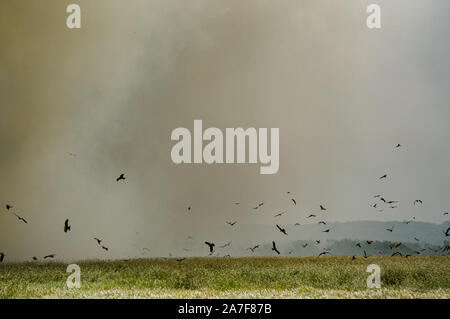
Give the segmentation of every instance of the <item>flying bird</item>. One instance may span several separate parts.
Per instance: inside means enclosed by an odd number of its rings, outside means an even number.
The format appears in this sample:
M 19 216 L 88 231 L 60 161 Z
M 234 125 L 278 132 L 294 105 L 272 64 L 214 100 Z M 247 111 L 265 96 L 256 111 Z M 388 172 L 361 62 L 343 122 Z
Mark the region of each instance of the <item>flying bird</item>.
M 301 226 L 301 224 L 297 222 L 293 225 L 296 226 Z
M 241 203 L 237 202 L 232 203 L 235 205 L 239 205 Z
M 308 245 L 308 243 L 306 243 L 301 246 L 304 248 L 306 248 Z
M 69 219 L 66 219 L 64 225 L 64 232 L 66 233 L 71 230 L 71 226 L 69 224 Z
M 382 196 L 380 195 L 374 195 L 373 197 L 375 198 L 380 197 Z
M 102 240 L 98 238 L 94 238 L 94 241 L 95 239 L 100 246 L 102 241 Z
M 213 253 L 215 245 L 216 244 L 205 241 L 205 244 L 209 246 L 210 253 Z
M 287 212 L 285 211 L 279 213 L 275 215 L 274 216 L 274 217 L 278 217 L 281 216 Z
M 364 258 L 368 258 L 368 256 L 365 250 L 363 251 L 364 253 Z
M 0 262 L 3 262 L 5 257 L 5 254 L 1 252 L 0 253 Z
M 324 206 L 320 205 L 320 210 L 325 211 L 326 209 Z
M 379 177 L 379 179 L 382 179 L 387 178 L 387 174 L 382 175 L 384 176 Z
M 402 256 L 403 256 L 401 252 L 396 252 L 391 255 L 392 257 L 397 255 Z
M 444 212 L 443 215 L 444 216 L 450 214 L 448 212 Z
M 400 243 L 394 243 L 389 245 L 390 249 L 397 248 L 402 244 Z
M 18 219 L 22 221 L 26 224 L 28 224 L 27 220 L 26 220 L 15 213 L 13 213 Z
M 191 210 L 191 206 L 187 206 L 189 207 L 187 209 L 189 213 Z
M 6 204 L 6 209 L 9 210 L 12 208 L 14 207 L 8 204 Z
M 57 255 L 55 254 L 49 254 L 51 255 L 44 256 L 44 259 L 51 258 L 53 258 Z
M 421 241 L 416 237 L 413 238 L 417 241 Z
M 317 216 L 313 214 L 309 214 L 311 215 L 307 216 L 307 218 L 314 217 L 315 217 Z
M 387 231 L 392 232 L 393 232 L 394 226 L 391 227 L 393 228 L 387 229 L 386 228 Z
M 321 241 L 319 240 L 314 241 L 317 243 L 315 244 L 320 244 Z
M 327 230 L 321 231 L 327 233 L 331 230 L 329 229 L 325 229 Z
M 448 230 L 445 231 L 445 235 L 447 238 L 450 234 L 449 235 L 450 228 L 450 227 L 446 229 Z
M 282 228 L 278 225 L 275 226 L 279 229 L 280 233 L 281 232 L 286 235 L 287 235 L 287 234 L 286 230 Z
M 361 243 L 357 243 L 356 245 L 357 247 L 362 248 L 361 245 Z
M 100 247 L 106 251 L 109 251 L 109 248 L 104 246 L 102 246 Z
M 259 249 L 259 245 L 255 245 L 255 246 L 247 248 L 247 250 L 251 250 L 253 253 L 255 249 L 256 250 L 258 247 Z
M 321 252 L 318 256 L 319 257 L 326 254 L 330 254 L 330 252 L 326 251 Z
M 237 222 L 238 221 L 230 222 L 227 221 L 226 223 L 231 226 L 234 226 Z
M 326 222 L 324 221 L 319 221 L 318 224 L 321 224 L 326 225 Z
M 373 242 L 374 241 L 370 240 L 365 241 L 368 243 L 366 244 L 370 244 L 369 245 L 373 243 Z
M 231 241 L 221 246 L 218 247 L 220 248 L 224 248 L 230 246 L 232 242 Z
M 418 199 L 414 200 L 413 204 L 415 205 L 418 204 L 423 204 L 422 200 Z
M 271 250 L 276 252 L 277 254 L 281 254 L 280 253 L 277 248 L 275 242 L 276 241 L 272 241 L 272 249 Z
M 401 147 L 401 144 L 397 144 L 396 147 L 397 148 Z
M 175 260 L 178 262 L 181 262 L 187 258 L 180 258 Z
M 295 206 L 296 204 L 296 200 L 292 198 L 293 199 L 291 199 Z
M 116 182 L 120 182 L 121 180 L 125 180 L 126 178 L 125 179 L 125 174 L 123 173 L 118 177 L 116 178 Z

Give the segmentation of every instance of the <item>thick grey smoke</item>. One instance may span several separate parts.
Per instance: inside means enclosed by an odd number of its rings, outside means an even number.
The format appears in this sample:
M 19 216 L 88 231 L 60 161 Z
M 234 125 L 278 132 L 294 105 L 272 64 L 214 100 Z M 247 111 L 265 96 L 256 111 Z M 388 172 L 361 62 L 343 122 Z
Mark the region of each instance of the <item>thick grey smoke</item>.
M 0 202 L 12 204 L 16 212 L 30 221 L 26 226 L 5 210 L 0 216 L 0 251 L 5 251 L 11 259 L 23 259 L 53 253 L 64 259 L 124 257 L 142 255 L 144 246 L 150 249 L 150 257 L 178 253 L 191 236 L 199 243 L 214 239 L 211 229 L 227 220 L 238 220 L 239 224 L 272 224 L 275 212 L 289 210 L 280 223 L 307 222 L 304 217 L 323 204 L 328 207 L 327 220 L 404 220 L 414 216 L 423 221 L 442 222 L 442 211 L 450 208 L 449 100 L 450 61 L 448 37 L 450 4 L 446 1 L 376 1 L 382 6 L 382 30 L 369 30 L 365 25 L 367 1 L 255 1 L 128 1 L 77 1 L 82 10 L 82 30 L 69 30 L 65 25 L 65 1 L 7 1 L 0 3 L 0 169 Z M 259 165 L 174 165 L 170 158 L 170 132 L 177 127 L 193 128 L 193 119 L 202 119 L 205 127 L 280 127 L 280 169 L 277 175 L 259 175 Z M 372 196 L 378 193 L 401 202 L 398 209 L 380 214 L 370 208 Z M 100 237 L 111 249 L 108 254 L 97 247 L 92 237 Z M 73 227 L 69 235 L 62 232 L 64 218 L 69 218 Z M 114 178 L 124 171 L 127 177 L 125 183 L 116 183 Z M 259 202 L 266 202 L 261 212 L 255 213 L 251 208 Z M 411 204 L 417 197 L 426 204 L 421 209 Z M 297 199 L 297 207 L 290 205 L 287 190 Z M 380 182 L 376 178 L 387 172 L 388 181 Z M 397 143 L 404 145 L 400 150 L 393 150 Z

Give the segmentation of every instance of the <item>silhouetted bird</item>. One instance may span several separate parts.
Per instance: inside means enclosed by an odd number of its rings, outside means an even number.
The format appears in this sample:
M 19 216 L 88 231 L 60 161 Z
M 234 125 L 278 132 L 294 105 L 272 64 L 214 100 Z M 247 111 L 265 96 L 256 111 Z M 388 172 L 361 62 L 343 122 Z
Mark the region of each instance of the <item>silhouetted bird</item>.
M 218 247 L 220 248 L 224 248 L 230 246 L 232 242 L 231 241 L 221 246 Z
M 416 199 L 413 204 L 415 205 L 418 204 L 423 204 L 422 200 L 418 199 Z
M 449 235 L 450 228 L 450 227 L 446 229 L 448 230 L 445 231 L 445 235 L 447 238 L 450 234 Z
M 373 243 L 373 242 L 374 241 L 370 240 L 365 241 L 368 243 L 366 244 L 370 244 L 369 245 Z
M 293 225 L 296 226 L 301 226 L 301 224 L 297 222 Z
M 327 230 L 321 231 L 327 233 L 331 230 L 329 229 L 325 229 Z
M 380 200 L 384 202 L 385 204 L 386 202 L 386 200 L 382 197 L 380 197 Z
M 296 204 L 296 200 L 295 199 L 291 199 L 294 204 L 295 206 Z
M 226 222 L 228 225 L 233 226 L 238 222 L 236 221 L 232 222 Z
M 320 210 L 324 211 L 325 210 L 327 209 L 323 206 L 321 204 L 320 206 Z
M 365 250 L 363 251 L 364 253 L 364 258 L 368 258 L 368 256 Z
M 315 244 L 320 244 L 321 241 L 319 240 L 314 241 L 317 243 Z
M 9 210 L 12 208 L 14 207 L 8 204 L 6 204 L 6 209 Z
M 304 248 L 306 248 L 308 245 L 308 243 L 306 243 L 301 246 Z
M 450 214 L 448 212 L 444 212 L 443 215 L 444 216 Z
M 391 227 L 393 228 L 387 229 L 386 228 L 387 231 L 392 232 L 393 232 L 394 226 Z
M 251 250 L 253 253 L 255 249 L 256 250 L 258 247 L 259 249 L 259 245 L 255 245 L 255 246 L 247 248 L 247 250 Z
M 421 241 L 416 237 L 413 238 L 417 241 Z
M 3 262 L 5 257 L 5 254 L 1 252 L 0 253 L 0 262 Z
M 393 243 L 389 245 L 390 249 L 397 248 L 402 244 L 400 243 Z
M 279 213 L 275 215 L 274 216 L 274 217 L 278 217 L 281 216 L 287 212 L 285 211 Z
M 187 209 L 189 213 L 191 210 L 191 206 L 187 206 L 189 207 Z
M 277 248 L 275 242 L 276 241 L 272 241 L 272 249 L 271 250 L 276 252 L 277 254 L 281 254 L 280 253 Z
M 181 262 L 187 258 L 180 258 L 175 260 L 178 262 Z
M 362 248 L 360 243 L 357 243 L 356 246 L 360 248 Z
M 315 217 L 317 216 L 313 214 L 309 214 L 311 215 L 307 216 L 307 218 L 314 217 Z
M 71 230 L 71 226 L 69 224 L 69 219 L 66 219 L 64 225 L 64 232 L 66 233 Z
M 319 221 L 318 224 L 321 224 L 326 225 L 326 222 L 324 221 Z
M 27 224 L 28 223 L 27 220 L 26 220 L 15 213 L 12 213 L 21 221 L 22 221 Z
M 109 248 L 104 246 L 102 246 L 100 247 L 106 251 L 109 251 Z
M 401 147 L 401 144 L 397 144 L 396 147 L 397 148 Z
M 330 254 L 330 252 L 326 251 L 322 252 L 317 256 L 319 257 L 326 254 Z
M 51 258 L 53 258 L 57 255 L 53 254 L 49 254 L 51 255 L 44 256 L 44 259 Z
M 391 255 L 392 256 L 397 256 L 395 255 L 403 256 L 401 252 L 396 252 Z
M 123 180 L 127 179 L 125 178 L 125 174 L 123 173 L 118 177 L 116 178 L 116 182 L 118 182 L 122 180 Z
M 205 244 L 209 246 L 210 253 L 213 253 L 215 245 L 214 243 L 206 242 L 205 240 Z
M 371 206 L 374 208 L 376 208 L 377 207 L 377 203 L 376 203 Z
M 232 203 L 235 205 L 239 205 L 241 203 L 237 202 Z
M 379 177 L 379 179 L 387 178 L 387 174 L 382 175 L 384 176 Z
M 95 239 L 100 246 L 102 241 L 102 240 L 98 238 L 94 238 L 94 241 Z
M 32 257 L 33 260 L 36 261 L 39 259 L 36 257 Z
M 287 234 L 286 230 L 282 228 L 278 225 L 275 226 L 279 229 L 280 233 L 281 232 L 286 235 L 287 235 Z
M 382 196 L 380 195 L 374 195 L 373 197 L 375 198 L 380 197 Z

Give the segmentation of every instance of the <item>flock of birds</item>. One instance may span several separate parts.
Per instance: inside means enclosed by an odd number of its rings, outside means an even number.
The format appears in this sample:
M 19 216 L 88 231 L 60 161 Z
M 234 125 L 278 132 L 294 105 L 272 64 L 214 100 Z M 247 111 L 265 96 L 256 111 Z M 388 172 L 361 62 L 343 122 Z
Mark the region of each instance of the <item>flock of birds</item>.
M 394 200 L 386 200 L 380 193 L 372 197 L 376 199 L 380 201 L 369 205 L 381 212 L 385 209 L 380 207 L 382 203 L 393 209 L 397 207 L 398 201 Z M 17 213 L 12 205 L 6 203 L 6 210 L 14 215 L 21 222 L 28 224 L 28 221 Z M 211 255 L 215 252 L 216 244 L 205 240 L 204 244 L 208 247 L 209 255 Z M 64 222 L 63 229 L 64 233 L 70 232 L 72 227 L 68 217 Z M 103 245 L 103 240 L 97 237 L 93 237 L 98 246 L 105 251 L 109 251 L 109 248 Z M 273 239 L 271 250 L 278 255 L 282 255 L 276 243 Z M 275 222 L 276 229 L 285 236 L 288 236 L 287 230 Z M 362 250 L 361 255 L 365 258 L 369 257 L 360 241 L 355 245 Z M 262 247 L 262 243 L 246 248 L 254 254 L 257 249 Z M 127 180 L 124 172 L 114 180 L 118 183 Z M 291 192 L 289 190 L 287 194 L 292 205 L 297 206 L 297 200 L 291 196 Z M 323 255 L 332 254 L 330 248 L 325 248 L 319 253 L 319 257 Z M 389 248 L 393 250 L 401 246 L 402 242 L 389 244 Z M 260 201 L 252 210 L 259 210 L 265 203 Z M 412 205 L 423 205 L 422 199 L 415 199 Z M 43 256 L 43 259 L 52 259 L 56 257 L 55 253 Z M 276 218 L 283 216 L 288 211 L 282 211 L 272 216 Z M 226 221 L 226 224 L 232 227 L 236 225 L 238 221 Z M 322 213 L 327 211 L 324 205 L 320 204 L 318 209 Z M 231 246 L 231 241 L 219 246 L 219 248 L 225 248 Z M 450 227 L 443 231 L 445 237 L 450 236 Z M 404 256 L 400 251 L 395 251 L 390 256 Z M 326 220 L 321 220 L 317 222 L 319 225 L 328 226 Z M 4 261 L 6 256 L 3 252 L 0 252 L 0 262 Z M 387 179 L 389 174 L 385 174 L 377 178 L 380 180 Z M 366 240 L 364 245 L 373 245 L 373 240 Z M 442 251 L 448 253 L 450 249 L 447 245 L 443 247 Z M 305 218 L 316 218 L 318 214 L 310 214 Z M 327 233 L 331 231 L 330 226 L 320 232 Z M 390 233 L 394 232 L 394 225 L 390 228 L 385 230 Z M 428 248 L 437 254 L 441 249 Z M 424 248 L 420 251 L 415 251 L 416 255 L 428 249 Z M 177 262 L 181 262 L 187 258 L 176 258 Z M 32 256 L 33 261 L 39 261 L 38 257 Z M 318 245 L 322 242 L 316 239 L 314 244 Z M 192 206 L 188 206 L 187 211 L 192 212 Z M 306 248 L 309 243 L 304 243 L 301 247 Z M 293 226 L 302 226 L 297 221 Z M 233 202 L 233 205 L 240 205 L 240 202 Z M 353 255 L 350 259 L 355 260 L 357 256 Z M 404 221 L 405 224 L 409 224 L 412 221 Z M 398 148 L 402 146 L 398 144 L 394 147 Z M 444 216 L 448 215 L 448 212 L 443 212 Z M 386 254 L 382 251 L 378 252 L 382 255 Z M 420 241 L 416 236 L 413 240 Z M 406 253 L 404 257 L 412 256 Z M 184 248 L 185 251 L 191 251 L 187 248 Z M 72 156 L 76 156 L 72 153 L 68 154 Z M 223 257 L 231 257 L 229 254 Z M 411 219 L 415 220 L 414 215 Z M 147 247 L 142 249 L 149 250 Z M 188 239 L 194 239 L 189 236 Z M 288 254 L 293 253 L 290 250 Z

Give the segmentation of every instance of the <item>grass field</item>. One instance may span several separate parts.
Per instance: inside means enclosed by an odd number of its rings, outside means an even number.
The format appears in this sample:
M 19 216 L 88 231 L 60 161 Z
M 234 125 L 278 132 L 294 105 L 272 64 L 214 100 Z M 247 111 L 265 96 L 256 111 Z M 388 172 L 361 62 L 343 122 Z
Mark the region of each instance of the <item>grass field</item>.
M 409 258 L 395 257 L 370 257 L 366 259 L 359 257 L 353 262 L 350 257 L 236 258 L 192 258 L 179 262 L 174 259 L 146 259 L 126 261 L 87 261 L 78 263 L 81 269 L 81 281 L 82 285 L 80 289 L 67 289 L 66 280 L 70 274 L 66 272 L 67 264 L 54 262 L 42 264 L 25 263 L 21 264 L 0 264 L 0 298 L 450 298 L 450 256 L 418 256 Z M 368 275 L 366 269 L 369 264 L 378 264 L 381 268 L 381 289 L 367 289 L 366 282 Z

